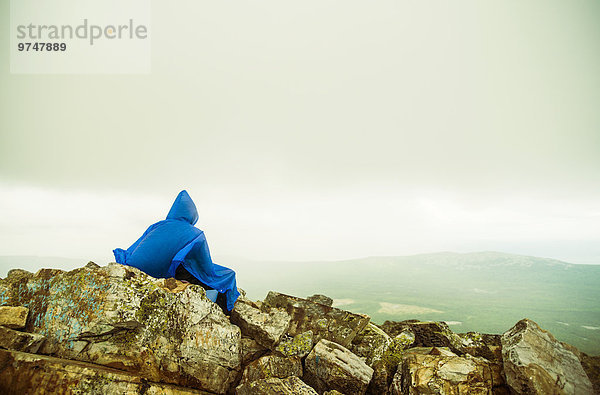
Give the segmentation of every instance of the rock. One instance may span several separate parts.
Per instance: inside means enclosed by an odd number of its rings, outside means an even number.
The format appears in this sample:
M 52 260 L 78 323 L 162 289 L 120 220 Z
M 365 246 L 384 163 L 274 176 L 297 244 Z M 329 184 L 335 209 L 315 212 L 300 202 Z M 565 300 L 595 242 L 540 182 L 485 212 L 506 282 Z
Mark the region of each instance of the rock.
M 364 363 L 360 358 L 344 347 L 338 344 L 322 338 L 315 346 L 311 352 L 306 358 L 305 363 L 305 370 L 304 381 L 313 387 L 317 392 L 321 393 L 327 390 L 337 390 L 346 394 L 364 394 L 371 379 L 373 374 L 373 369 Z
M 557 340 L 548 332 L 543 330 L 534 322 L 528 319 L 523 319 L 502 335 L 502 353 L 507 384 L 516 394 L 587 394 L 592 393 L 593 387 L 583 368 L 579 359 L 569 348 Z
M 272 355 L 267 356 L 264 356 L 251 363 L 245 368 L 241 382 L 242 384 L 268 378 L 285 378 L 292 376 L 303 377 L 303 371 L 300 358 L 296 357 L 291 357 L 289 358 Z
M 414 334 L 414 342 L 409 347 L 448 347 L 454 352 L 458 354 L 463 354 L 462 348 L 463 344 L 461 337 L 451 331 L 448 325 L 443 322 L 424 322 L 413 320 L 397 322 L 386 321 L 381 327 L 389 336 L 394 337 L 408 329 Z
M 299 378 L 295 376 L 291 376 L 285 379 L 277 378 L 271 378 L 259 380 L 249 383 L 242 384 L 236 388 L 236 394 L 239 395 L 317 395 L 317 392 L 312 388 L 306 384 Z
M 8 328 L 17 329 L 23 329 L 26 325 L 27 319 L 29 311 L 26 307 L 20 306 L 0 306 L 0 325 L 4 326 Z
M 48 338 L 39 352 L 50 353 L 61 358 L 83 361 L 127 371 L 153 382 L 161 382 L 196 388 L 216 393 L 225 393 L 238 376 L 241 369 L 240 351 L 241 335 L 239 328 L 231 324 L 218 306 L 207 299 L 203 287 L 190 285 L 178 292 L 164 288 L 165 282 L 148 276 L 135 268 L 113 263 L 97 269 L 83 268 L 67 272 L 57 270 L 43 269 L 24 281 L 11 282 L 9 278 L 0 281 L 8 290 L 0 288 L 0 301 L 4 293 L 10 304 L 20 304 L 29 308 L 30 314 L 26 327 L 26 331 L 40 334 Z
M 231 315 L 231 322 L 241 328 L 243 334 L 254 339 L 261 345 L 270 349 L 274 348 L 286 331 L 290 322 L 290 317 L 285 311 L 278 309 L 272 309 L 266 312 L 263 312 L 256 308 L 246 303 L 236 303 Z
M 374 363 L 382 359 L 384 353 L 392 342 L 390 336 L 381 329 L 372 323 L 369 323 L 352 341 L 350 348 L 351 351 L 365 361 L 366 364 L 372 367 Z
M 268 350 L 268 349 L 261 345 L 253 339 L 246 337 L 242 337 L 241 342 L 241 361 L 242 365 L 246 365 L 264 355 Z
M 331 307 L 333 303 L 333 299 L 327 296 L 319 294 L 317 294 L 307 297 L 307 300 L 317 303 L 325 305 Z
M 97 269 L 101 267 L 93 261 L 89 261 L 85 266 L 85 268 L 92 269 Z
M 390 393 L 394 395 L 430 393 L 439 394 L 492 394 L 492 377 L 490 369 L 486 360 L 482 358 L 466 357 L 468 358 L 459 357 L 447 348 L 430 347 L 432 348 L 411 348 L 405 353 L 391 384 Z
M 345 395 L 340 392 L 336 390 L 332 390 L 330 391 L 326 391 L 322 394 L 325 395 Z
M 37 334 L 17 331 L 0 325 L 0 347 L 5 349 L 33 353 L 37 353 L 45 340 L 44 336 Z
M 402 332 L 398 333 L 394 338 L 391 338 L 390 342 L 381 354 L 381 356 L 373 365 L 374 373 L 373 378 L 369 386 L 368 392 L 372 394 L 382 394 L 387 393 L 388 389 L 396 371 L 398 365 L 401 361 L 406 350 L 414 343 L 415 337 L 411 329 L 405 328 Z
M 600 394 L 600 356 L 590 356 L 582 352 L 581 352 L 579 357 L 583 368 L 591 382 L 593 386 L 594 390 L 596 394 Z
M 509 389 L 506 383 L 504 372 L 502 354 L 501 335 L 493 334 L 483 334 L 475 332 L 469 332 L 462 334 L 458 334 L 463 340 L 462 351 L 474 357 L 482 357 L 489 361 L 489 365 L 492 372 L 493 386 L 493 390 L 494 394 L 509 393 Z
M 313 335 L 312 331 L 308 331 L 297 335 L 293 337 L 285 335 L 277 346 L 275 351 L 280 354 L 287 357 L 296 356 L 302 358 L 309 354 L 313 347 Z
M 138 394 L 171 394 L 175 395 L 196 394 L 209 394 L 202 391 L 170 385 L 149 382 L 138 376 L 114 369 L 93 364 L 13 351 L 0 350 L 0 392 L 5 394 L 46 393 L 116 394 Z
M 345 347 L 349 345 L 358 332 L 362 331 L 370 320 L 368 316 L 356 314 L 307 300 L 271 291 L 270 291 L 263 303 L 263 310 L 266 308 L 280 308 L 286 310 L 292 318 L 288 330 L 288 334 L 294 336 L 310 330 L 313 332 L 313 341 L 317 342 L 322 339 L 326 339 L 337 343 Z

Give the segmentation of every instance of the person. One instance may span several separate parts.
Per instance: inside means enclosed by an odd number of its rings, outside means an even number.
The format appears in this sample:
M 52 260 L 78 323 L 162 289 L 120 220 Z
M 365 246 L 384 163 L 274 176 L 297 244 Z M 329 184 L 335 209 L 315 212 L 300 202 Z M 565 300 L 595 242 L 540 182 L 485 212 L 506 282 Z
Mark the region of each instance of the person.
M 168 278 L 173 277 L 177 279 L 200 285 L 207 290 L 207 296 L 221 307 L 225 313 L 229 314 L 240 294 L 237 289 L 235 272 L 229 268 L 215 264 L 212 260 L 204 232 L 194 226 L 198 220 L 198 213 L 195 205 L 187 191 L 183 190 L 178 195 L 170 209 L 166 219 L 153 224 L 145 231 L 141 237 L 126 250 L 118 248 L 113 251 L 117 263 L 135 267 L 156 278 Z

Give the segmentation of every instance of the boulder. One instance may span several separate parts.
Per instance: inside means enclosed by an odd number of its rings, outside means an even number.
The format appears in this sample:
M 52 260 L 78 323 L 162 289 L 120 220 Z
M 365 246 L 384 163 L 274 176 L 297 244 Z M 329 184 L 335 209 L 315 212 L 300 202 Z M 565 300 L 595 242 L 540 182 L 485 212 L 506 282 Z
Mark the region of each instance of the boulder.
M 259 380 L 243 384 L 237 387 L 235 393 L 238 395 L 317 395 L 316 391 L 305 383 L 299 378 L 295 376 L 291 376 L 284 379 L 278 378 L 271 378 Z
M 493 390 L 494 394 L 509 394 L 509 389 L 506 383 L 504 372 L 502 354 L 501 335 L 493 334 L 483 334 L 475 332 L 467 332 L 469 333 L 457 334 L 463 339 L 463 345 L 461 349 L 465 353 L 475 357 L 482 357 L 489 361 L 489 365 L 492 372 L 493 386 Z
M 505 374 L 507 383 L 514 393 L 521 394 L 590 394 L 594 391 L 592 385 L 586 374 L 577 355 L 566 345 L 556 340 L 553 335 L 542 329 L 534 322 L 528 319 L 523 319 L 502 335 L 501 340 Z
M 486 360 L 482 358 L 476 358 L 468 356 L 464 358 L 456 355 L 447 348 L 425 347 L 423 348 L 413 348 L 406 351 L 390 386 L 390 393 L 394 395 L 427 393 L 442 394 L 492 394 L 492 377 L 490 369 Z
M 0 348 L 11 350 L 33 353 L 37 353 L 45 340 L 44 336 L 37 334 L 17 331 L 6 327 L 0 326 Z
M 305 370 L 304 381 L 313 387 L 317 392 L 322 393 L 328 390 L 337 390 L 346 394 L 364 394 L 371 379 L 373 374 L 373 369 L 364 363 L 360 358 L 344 347 L 335 343 L 322 338 L 315 346 L 311 352 L 306 358 L 305 363 Z
M 382 359 L 384 353 L 392 342 L 390 336 L 377 326 L 372 323 L 368 323 L 366 327 L 353 339 L 349 349 L 356 355 L 365 361 L 366 364 L 372 367 L 374 363 Z
M 328 306 L 332 306 L 333 302 L 333 299 L 327 296 L 320 294 L 316 294 L 311 296 L 307 297 L 307 300 L 317 303 L 319 303 Z
M 414 334 L 409 328 L 404 328 L 404 330 L 391 339 L 387 346 L 383 350 L 380 357 L 373 363 L 374 374 L 368 389 L 368 394 L 386 394 L 396 371 L 398 364 L 400 363 L 405 352 L 414 342 L 415 338 Z
M 258 380 L 269 378 L 285 378 L 292 376 L 302 377 L 303 373 L 302 364 L 300 358 L 296 357 L 291 357 L 289 358 L 272 355 L 268 355 L 260 358 L 246 366 L 241 381 L 242 384 Z
M 130 372 L 148 381 L 170 383 L 224 394 L 241 371 L 240 350 L 241 334 L 239 328 L 231 324 L 218 306 L 207 298 L 202 287 L 195 285 L 168 284 L 163 280 L 157 280 L 132 267 L 113 263 L 101 268 L 86 267 L 67 272 L 58 270 L 42 269 L 32 276 L 13 281 L 10 276 L 0 282 L 0 301 L 4 296 L 6 304 L 20 304 L 30 309 L 26 330 L 47 337 L 40 352 L 68 359 L 90 362 Z
M 263 310 L 266 308 L 278 308 L 286 310 L 291 317 L 290 324 L 288 328 L 288 335 L 295 336 L 302 333 L 311 330 L 313 334 L 313 340 L 315 343 L 322 339 L 326 339 L 337 343 L 343 346 L 348 346 L 357 334 L 364 329 L 370 320 L 368 316 L 353 313 L 310 301 L 308 300 L 270 291 L 263 303 Z
M 0 325 L 9 328 L 16 329 L 20 329 L 25 328 L 29 310 L 25 307 L 21 306 L 0 306 Z
M 246 337 L 242 337 L 241 342 L 241 361 L 242 365 L 246 365 L 262 356 L 268 352 L 268 349 L 261 345 L 255 340 L 251 338 Z
M 463 354 L 462 348 L 463 344 L 462 338 L 453 332 L 445 322 L 431 322 L 427 321 L 423 322 L 414 320 L 408 320 L 399 322 L 386 321 L 381 327 L 389 336 L 394 337 L 409 329 L 414 335 L 414 342 L 409 347 L 448 347 L 454 352 L 458 354 Z
M 231 313 L 231 322 L 241 328 L 243 334 L 254 339 L 261 345 L 270 349 L 274 348 L 286 331 L 290 322 L 290 316 L 284 311 L 280 309 L 271 309 L 264 312 L 246 303 L 237 303 Z
M 0 350 L 0 393 L 7 394 L 46 393 L 71 393 L 94 394 L 164 394 L 168 395 L 209 394 L 202 391 L 170 385 L 151 382 L 130 373 L 94 364 L 14 351 Z
M 296 356 L 302 358 L 309 354 L 313 347 L 313 334 L 311 330 L 301 333 L 293 337 L 286 335 L 281 339 L 280 343 L 276 347 L 275 351 L 280 354 L 287 357 Z

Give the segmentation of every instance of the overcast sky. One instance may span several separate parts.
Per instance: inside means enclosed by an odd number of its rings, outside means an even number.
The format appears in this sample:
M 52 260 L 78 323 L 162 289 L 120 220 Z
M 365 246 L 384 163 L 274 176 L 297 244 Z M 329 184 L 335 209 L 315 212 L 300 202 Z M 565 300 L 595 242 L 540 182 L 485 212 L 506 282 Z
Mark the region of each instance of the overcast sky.
M 152 2 L 152 74 L 145 75 L 10 75 L 7 34 L 0 35 L 0 229 L 0 255 L 33 255 L 75 257 L 107 263 L 116 247 L 126 248 L 152 223 L 164 218 L 179 190 L 187 188 L 200 211 L 199 227 L 205 231 L 213 255 L 231 255 L 254 259 L 300 260 L 341 259 L 377 255 L 402 255 L 426 252 L 495 250 L 556 258 L 576 263 L 600 263 L 600 2 L 596 1 L 350 1 L 290 1 L 230 2 L 196 1 Z M 0 3 L 3 26 L 8 26 L 9 1 Z

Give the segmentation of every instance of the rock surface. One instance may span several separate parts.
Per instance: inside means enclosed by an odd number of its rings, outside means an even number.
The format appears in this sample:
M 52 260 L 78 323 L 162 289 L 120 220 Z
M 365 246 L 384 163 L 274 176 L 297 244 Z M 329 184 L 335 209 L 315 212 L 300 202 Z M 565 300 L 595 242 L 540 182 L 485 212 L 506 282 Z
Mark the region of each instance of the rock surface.
M 21 306 L 0 306 L 0 325 L 8 328 L 15 329 L 20 329 L 25 328 L 27 320 L 29 310 L 25 307 Z
M 44 389 L 51 393 L 113 394 L 171 394 L 175 395 L 196 394 L 209 394 L 202 391 L 170 385 L 150 382 L 138 376 L 115 369 L 100 366 L 93 364 L 13 351 L 0 350 L 0 393 L 7 394 L 22 394 L 31 393 L 33 389 L 37 393 L 45 393 Z
M 280 342 L 277 346 L 275 350 L 278 353 L 284 356 L 292 356 L 305 357 L 312 350 L 313 346 L 313 334 L 311 330 L 301 333 L 293 337 L 289 336 L 284 336 Z
M 534 321 L 523 319 L 501 336 L 502 352 L 507 383 L 514 393 L 521 394 L 593 394 L 593 387 L 583 368 L 579 359 L 569 348 L 557 340 L 549 332 L 542 330 Z
M 237 387 L 235 393 L 238 395 L 317 395 L 317 392 L 296 376 L 292 376 L 284 379 L 272 378 L 259 380 L 249 383 L 243 384 Z
M 457 356 L 448 349 L 444 350 L 434 347 L 430 348 L 413 348 L 406 352 L 391 385 L 390 392 L 395 395 L 428 393 L 441 394 L 492 394 L 492 380 L 491 371 L 486 360 L 482 358 L 465 358 Z
M 286 310 L 291 317 L 291 321 L 288 330 L 288 334 L 295 336 L 304 332 L 311 330 L 314 336 L 313 341 L 317 342 L 322 339 L 326 339 L 347 347 L 357 334 L 366 326 L 370 319 L 368 316 L 356 314 L 307 300 L 271 291 L 268 294 L 263 304 L 263 310 L 265 306 L 273 308 L 278 308 Z
M 4 299 L 6 304 L 19 304 L 29 308 L 30 316 L 26 326 L 27 331 L 43 335 L 48 339 L 40 352 L 68 359 L 85 361 L 134 373 L 150 381 L 171 383 L 224 394 L 235 379 L 241 367 L 239 347 L 241 338 L 240 329 L 230 323 L 218 306 L 206 298 L 204 290 L 196 285 L 188 285 L 178 293 L 164 288 L 164 280 L 157 280 L 132 267 L 114 264 L 96 269 L 84 268 L 66 272 L 44 268 L 32 276 L 13 281 L 9 278 L 0 281 L 10 289 L 0 289 L 0 300 Z
M 269 355 L 260 358 L 246 366 L 241 382 L 242 384 L 268 378 L 285 378 L 292 376 L 303 377 L 303 370 L 300 358 L 296 357 L 284 357 Z
M 305 370 L 304 381 L 313 387 L 317 392 L 321 393 L 327 390 L 336 390 L 346 394 L 364 394 L 373 375 L 373 369 L 367 365 L 358 357 L 344 347 L 336 343 L 323 339 L 315 345 L 315 346 L 305 361 Z
M 22 332 L 1 326 L 0 327 L 0 348 L 17 351 L 21 351 L 31 353 L 37 353 L 45 340 L 44 336 L 34 333 Z
M 274 348 L 286 331 L 290 322 L 290 317 L 285 311 L 278 309 L 273 309 L 264 312 L 246 303 L 236 303 L 231 315 L 231 322 L 240 327 L 244 335 L 253 338 L 260 344 L 265 347 L 270 349 Z
M 324 295 L 318 294 L 317 294 L 307 297 L 307 300 L 317 303 L 318 303 L 331 307 L 333 304 L 333 299 Z

